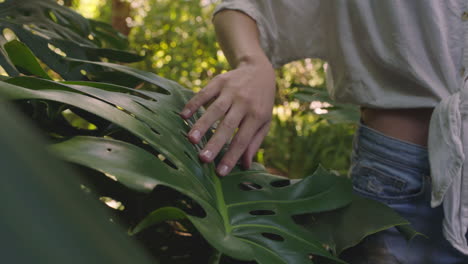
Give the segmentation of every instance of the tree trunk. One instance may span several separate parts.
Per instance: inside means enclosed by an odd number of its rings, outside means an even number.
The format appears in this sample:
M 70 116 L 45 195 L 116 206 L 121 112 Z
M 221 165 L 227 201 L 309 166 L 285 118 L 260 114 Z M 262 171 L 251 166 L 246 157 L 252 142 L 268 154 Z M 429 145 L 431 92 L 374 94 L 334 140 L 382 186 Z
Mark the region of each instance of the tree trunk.
M 123 34 L 127 36 L 128 36 L 129 32 L 130 32 L 130 28 L 127 23 L 127 18 L 131 17 L 131 8 L 130 3 L 123 0 L 112 0 L 112 26 L 117 30 Z

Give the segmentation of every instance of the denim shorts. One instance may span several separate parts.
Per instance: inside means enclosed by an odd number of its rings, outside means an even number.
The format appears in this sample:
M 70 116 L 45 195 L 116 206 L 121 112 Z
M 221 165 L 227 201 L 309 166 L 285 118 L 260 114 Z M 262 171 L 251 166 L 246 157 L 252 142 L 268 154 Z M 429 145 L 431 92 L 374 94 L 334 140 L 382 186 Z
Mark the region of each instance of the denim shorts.
M 344 258 L 352 264 L 456 264 L 468 263 L 468 258 L 454 249 L 442 235 L 442 228 L 443 210 L 441 206 L 434 208 L 430 208 L 431 190 L 431 183 L 427 148 L 386 136 L 364 125 L 359 126 L 353 143 L 352 164 L 349 172 L 352 179 L 354 191 L 359 195 L 385 203 L 396 211 L 410 222 L 413 228 L 428 237 L 418 236 L 409 242 L 394 228 L 380 232 L 365 239 L 361 244 L 345 253 Z

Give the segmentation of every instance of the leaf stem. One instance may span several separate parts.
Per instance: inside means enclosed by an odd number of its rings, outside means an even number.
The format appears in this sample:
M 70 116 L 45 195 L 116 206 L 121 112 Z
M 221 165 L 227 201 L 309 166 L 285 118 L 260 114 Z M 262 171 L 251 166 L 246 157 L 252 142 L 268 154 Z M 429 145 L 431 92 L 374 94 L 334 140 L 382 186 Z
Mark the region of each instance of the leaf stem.
M 215 165 L 213 164 L 209 164 L 210 168 L 211 176 L 212 177 L 215 184 L 215 186 L 216 198 L 220 214 L 224 221 L 224 225 L 226 233 L 227 234 L 231 232 L 232 231 L 232 227 L 229 222 L 229 218 L 228 211 L 224 198 L 223 190 L 222 188 L 221 181 L 217 175 L 216 174 L 215 169 Z

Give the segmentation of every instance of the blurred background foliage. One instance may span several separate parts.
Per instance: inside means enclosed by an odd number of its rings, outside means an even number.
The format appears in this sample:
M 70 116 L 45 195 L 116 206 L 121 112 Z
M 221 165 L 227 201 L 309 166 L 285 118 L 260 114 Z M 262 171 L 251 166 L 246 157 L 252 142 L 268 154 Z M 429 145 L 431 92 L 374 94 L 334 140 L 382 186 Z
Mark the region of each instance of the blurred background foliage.
M 197 91 L 204 87 L 214 76 L 229 70 L 229 65 L 217 43 L 211 19 L 212 13 L 219 0 L 184 0 L 180 1 L 166 0 L 57 0 L 62 4 L 73 8 L 85 17 L 109 23 L 123 34 L 128 36 L 131 49 L 146 56 L 144 60 L 131 66 L 154 72 L 164 77 L 177 81 L 183 85 Z M 256 157 L 257 161 L 265 165 L 271 172 L 293 178 L 300 178 L 313 172 L 319 163 L 326 168 L 334 170 L 340 174 L 346 174 L 349 164 L 349 157 L 354 130 L 359 117 L 357 108 L 346 105 L 338 105 L 331 102 L 326 93 L 325 69 L 327 64 L 314 58 L 291 63 L 277 70 L 277 80 L 278 90 L 271 129 Z

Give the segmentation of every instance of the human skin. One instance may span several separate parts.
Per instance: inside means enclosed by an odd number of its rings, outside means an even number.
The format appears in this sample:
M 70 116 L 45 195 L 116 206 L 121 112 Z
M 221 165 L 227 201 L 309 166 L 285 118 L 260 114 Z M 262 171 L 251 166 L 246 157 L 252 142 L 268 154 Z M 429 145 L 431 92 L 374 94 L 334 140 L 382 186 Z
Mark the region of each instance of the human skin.
M 180 114 L 184 119 L 188 119 L 203 105 L 212 102 L 205 113 L 194 125 L 190 131 L 188 138 L 193 144 L 197 144 L 206 132 L 216 121 L 221 120 L 214 135 L 200 152 L 199 157 L 202 162 L 212 162 L 219 153 L 224 144 L 234 137 L 228 150 L 219 163 L 217 169 L 218 175 L 223 176 L 227 175 L 240 159 L 244 168 L 249 168 L 253 158 L 265 136 L 268 132 L 271 119 L 275 92 L 275 77 L 273 68 L 260 45 L 259 34 L 255 21 L 240 11 L 227 10 L 219 13 L 213 18 L 219 44 L 233 69 L 226 73 L 217 76 L 205 87 L 188 102 Z M 362 112 L 362 123 L 388 136 L 420 145 L 426 146 L 429 123 L 432 109 L 377 109 L 365 108 Z
M 250 167 L 254 156 L 269 129 L 276 90 L 274 69 L 262 49 L 259 40 L 259 33 L 255 21 L 240 11 L 227 10 L 218 13 L 213 20 L 215 27 L 218 41 L 233 70 L 217 76 L 188 102 L 180 114 L 184 119 L 188 119 L 203 105 L 212 102 L 206 111 L 193 126 L 188 134 L 188 138 L 192 144 L 198 144 L 208 129 L 217 121 L 221 121 L 214 134 L 199 154 L 200 160 L 205 163 L 212 162 L 225 144 L 233 137 L 228 149 L 218 165 L 216 171 L 219 176 L 226 176 L 240 159 L 242 166 L 246 169 Z

